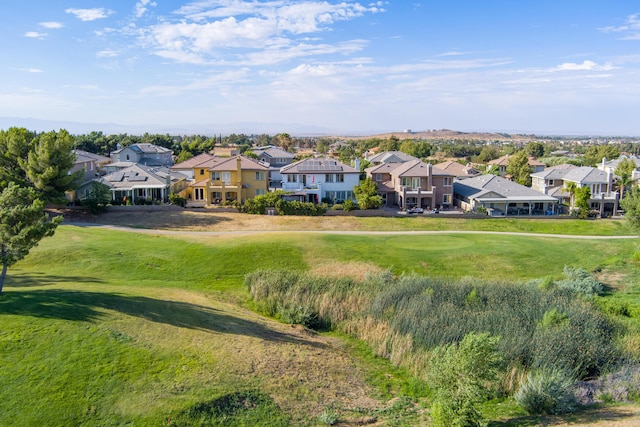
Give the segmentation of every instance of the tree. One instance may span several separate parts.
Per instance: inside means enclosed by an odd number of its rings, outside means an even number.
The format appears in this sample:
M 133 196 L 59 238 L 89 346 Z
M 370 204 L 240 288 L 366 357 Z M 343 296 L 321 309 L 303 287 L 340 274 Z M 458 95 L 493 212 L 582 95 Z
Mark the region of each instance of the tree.
M 22 187 L 31 187 L 35 189 L 39 196 L 44 202 L 55 201 L 63 199 L 65 192 L 74 189 L 82 171 L 69 175 L 69 171 L 74 165 L 76 157 L 72 150 L 75 143 L 74 139 L 64 130 L 39 134 L 34 134 L 22 128 L 11 128 L 5 132 L 0 132 L 0 184 L 5 187 L 10 183 L 15 183 Z
M 624 196 L 624 191 L 627 186 L 632 182 L 633 177 L 633 173 L 636 169 L 636 165 L 634 161 L 629 158 L 625 158 L 619 162 L 615 170 L 615 174 L 619 176 L 620 192 L 620 198 L 622 199 Z
M 514 181 L 522 185 L 529 186 L 531 185 L 531 176 L 532 170 L 529 164 L 529 160 L 526 151 L 521 150 L 510 157 L 507 166 L 506 173 L 512 176 Z
M 595 166 L 601 162 L 602 162 L 603 158 L 612 159 L 618 158 L 620 155 L 620 151 L 619 147 L 612 145 L 595 145 L 589 147 L 586 151 L 584 155 L 585 161 L 585 165 L 591 166 Z
M 487 397 L 487 386 L 494 382 L 499 371 L 502 361 L 497 349 L 499 338 L 491 336 L 487 333 L 470 333 L 464 337 L 460 343 L 454 343 L 435 348 L 431 357 L 427 379 L 434 392 L 434 399 L 432 405 L 431 414 L 435 426 L 477 426 L 482 425 L 482 417 L 476 406 Z
M 62 217 L 56 217 L 50 220 L 44 210 L 44 203 L 38 199 L 36 191 L 32 188 L 25 188 L 11 182 L 0 194 L 0 259 L 2 263 L 2 271 L 0 275 L 0 295 L 2 291 L 8 267 L 25 257 L 31 248 L 37 245 L 42 238 L 53 235 L 56 228 L 62 221 Z
M 590 210 L 589 201 L 591 197 L 591 192 L 589 187 L 578 187 L 574 190 L 575 206 L 578 210 L 577 216 L 582 219 L 587 219 Z
M 74 166 L 76 157 L 73 152 L 74 140 L 65 129 L 58 132 L 49 132 L 38 135 L 34 140 L 26 159 L 19 159 L 18 161 L 28 180 L 45 201 L 59 201 L 64 199 L 65 192 L 75 188 L 83 171 L 69 174 L 69 170 Z
M 629 224 L 636 230 L 640 231 L 640 187 L 633 187 L 627 193 L 626 197 L 621 200 L 620 204 L 625 212 L 624 217 Z
M 543 157 L 545 153 L 545 146 L 543 143 L 535 141 L 531 141 L 533 142 L 530 142 L 526 145 L 525 150 L 529 156 L 537 158 Z
M 382 204 L 382 197 L 378 194 L 377 189 L 377 185 L 371 178 L 367 178 L 358 185 L 359 186 L 354 187 L 354 193 L 360 209 L 374 209 L 379 208 Z
M 564 188 L 569 192 L 570 196 L 570 211 L 573 211 L 575 204 L 575 192 L 577 188 L 578 188 L 576 183 L 574 182 L 568 181 L 570 182 L 566 182 Z
M 280 148 L 285 151 L 288 151 L 293 147 L 292 140 L 291 136 L 287 133 L 280 133 L 274 137 L 275 141 Z
M 91 188 L 87 192 L 84 198 L 81 199 L 83 205 L 86 206 L 91 213 L 100 213 L 105 211 L 109 202 L 111 199 L 111 192 L 110 187 L 104 184 L 95 181 L 91 183 Z

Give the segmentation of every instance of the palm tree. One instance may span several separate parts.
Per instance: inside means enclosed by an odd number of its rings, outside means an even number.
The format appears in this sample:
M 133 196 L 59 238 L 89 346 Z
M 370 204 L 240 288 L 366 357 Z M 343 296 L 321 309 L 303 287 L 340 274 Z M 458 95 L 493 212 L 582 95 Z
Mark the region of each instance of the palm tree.
M 565 190 L 569 192 L 570 196 L 570 212 L 572 212 L 574 208 L 574 202 L 575 202 L 574 198 L 576 190 L 578 187 L 576 183 L 574 182 L 568 181 L 570 182 L 566 182 L 564 186 Z

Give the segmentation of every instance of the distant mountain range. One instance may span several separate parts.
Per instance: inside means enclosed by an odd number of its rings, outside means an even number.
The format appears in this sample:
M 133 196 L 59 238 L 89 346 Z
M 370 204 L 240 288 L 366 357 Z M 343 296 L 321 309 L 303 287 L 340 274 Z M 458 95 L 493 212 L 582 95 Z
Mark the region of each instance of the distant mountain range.
M 64 129 L 73 134 L 85 134 L 95 131 L 107 134 L 125 134 L 141 135 L 145 133 L 156 134 L 185 135 L 193 135 L 197 134 L 211 136 L 215 135 L 244 134 L 267 134 L 272 135 L 280 133 L 288 133 L 295 136 L 323 136 L 345 134 L 344 130 L 324 128 L 316 126 L 296 124 L 243 122 L 220 124 L 198 124 L 183 126 L 172 126 L 152 124 L 143 124 L 132 126 L 113 123 L 87 123 L 68 121 L 58 121 L 16 117 L 0 117 L 0 129 L 7 129 L 11 127 L 22 127 L 29 130 L 41 132 Z M 361 135 L 385 132 L 380 131 L 347 132 L 351 135 Z

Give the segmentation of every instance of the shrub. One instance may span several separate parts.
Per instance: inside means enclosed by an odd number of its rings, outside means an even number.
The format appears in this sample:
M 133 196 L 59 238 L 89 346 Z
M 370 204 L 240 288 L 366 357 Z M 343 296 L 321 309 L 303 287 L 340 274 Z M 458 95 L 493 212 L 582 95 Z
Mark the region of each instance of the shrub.
M 355 204 L 352 200 L 348 199 L 343 202 L 343 210 L 347 212 L 348 212 L 352 211 L 356 209 L 356 205 Z
M 319 422 L 326 425 L 334 425 L 338 423 L 339 419 L 338 413 L 337 412 L 334 408 L 330 406 L 325 409 L 318 417 Z
M 574 387 L 575 381 L 566 371 L 553 368 L 544 368 L 528 374 L 526 381 L 519 390 L 515 393 L 514 397 L 517 403 L 528 413 L 532 415 L 553 414 L 558 414 L 575 411 L 577 404 L 574 394 Z
M 466 335 L 459 344 L 450 344 L 434 349 L 430 362 L 427 378 L 434 391 L 434 397 L 431 414 L 435 426 L 478 426 L 483 425 L 483 419 L 477 407 L 487 396 L 486 385 L 495 381 L 502 360 L 497 350 L 498 337 L 493 337 L 486 333 L 479 334 L 471 333 Z
M 186 206 L 186 198 L 182 197 L 175 193 L 171 193 L 169 196 L 169 202 L 173 205 L 184 207 Z
M 88 211 L 93 214 L 105 212 L 111 197 L 111 193 L 109 187 L 101 183 L 94 181 L 82 200 L 82 205 L 87 207 Z
M 602 285 L 592 274 L 581 268 L 573 268 L 565 265 L 563 273 L 565 278 L 562 280 L 557 282 L 557 287 L 568 289 L 588 296 L 600 294 L 603 289 Z

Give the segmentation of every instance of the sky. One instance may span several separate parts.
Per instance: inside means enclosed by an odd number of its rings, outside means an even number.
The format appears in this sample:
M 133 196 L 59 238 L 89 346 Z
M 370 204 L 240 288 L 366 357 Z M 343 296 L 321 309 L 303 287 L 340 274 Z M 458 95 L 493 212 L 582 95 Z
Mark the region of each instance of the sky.
M 453 0 L 356 2 L 345 0 L 137 0 L 24 0 L 0 2 L 0 117 L 100 124 L 111 123 L 151 130 L 153 126 L 180 127 L 186 130 L 228 125 L 277 124 L 283 132 L 301 128 L 347 133 L 440 129 L 548 134 L 640 135 L 640 2 L 621 0 Z

